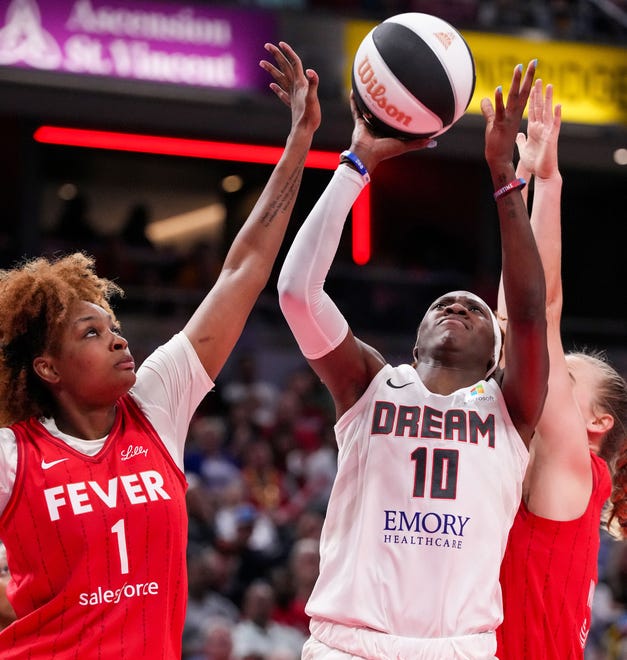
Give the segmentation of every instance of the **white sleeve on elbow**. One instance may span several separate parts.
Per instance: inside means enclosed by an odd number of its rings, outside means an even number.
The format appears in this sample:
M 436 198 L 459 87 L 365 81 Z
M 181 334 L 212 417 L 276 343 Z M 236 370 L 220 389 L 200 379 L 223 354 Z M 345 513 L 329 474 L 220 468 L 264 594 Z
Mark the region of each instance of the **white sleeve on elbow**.
M 284 262 L 278 281 L 279 301 L 283 313 L 304 356 L 309 359 L 318 359 L 335 349 L 347 335 L 349 328 L 347 321 L 323 288 L 325 280 L 337 251 L 345 221 L 352 206 L 365 184 L 361 175 L 346 165 L 341 165 L 334 173 L 330 182 L 298 232 Z

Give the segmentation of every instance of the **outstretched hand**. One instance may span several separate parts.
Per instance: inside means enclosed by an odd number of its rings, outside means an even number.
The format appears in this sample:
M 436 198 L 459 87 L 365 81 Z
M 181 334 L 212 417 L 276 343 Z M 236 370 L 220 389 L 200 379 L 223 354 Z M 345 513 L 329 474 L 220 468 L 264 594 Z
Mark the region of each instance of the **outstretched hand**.
M 420 138 L 412 140 L 402 140 L 397 138 L 380 136 L 376 135 L 361 114 L 355 102 L 353 94 L 351 91 L 350 106 L 354 124 L 350 150 L 358 155 L 370 173 L 382 161 L 408 152 L 436 146 L 436 142 L 430 138 Z
M 503 164 L 512 162 L 516 137 L 519 131 L 524 110 L 532 87 L 537 61 L 533 59 L 528 65 L 523 79 L 523 68 L 521 64 L 515 68 L 513 77 L 506 103 L 503 102 L 503 91 L 501 85 L 495 90 L 494 106 L 488 97 L 481 100 L 481 111 L 486 121 L 485 140 L 485 156 L 488 163 L 497 164 Z
M 516 142 L 520 158 L 519 169 L 539 178 L 549 178 L 558 172 L 558 150 L 557 145 L 561 124 L 561 105 L 557 104 L 553 108 L 553 85 L 547 84 L 544 95 L 542 81 L 537 79 L 530 93 L 529 101 L 527 135 L 521 133 L 517 134 Z
M 280 41 L 278 46 L 271 43 L 265 43 L 265 49 L 273 55 L 276 62 L 276 66 L 264 59 L 258 64 L 274 78 L 274 82 L 270 83 L 270 88 L 285 105 L 291 108 L 292 114 L 292 128 L 301 125 L 314 131 L 319 127 L 321 120 L 321 111 L 317 93 L 319 82 L 318 74 L 312 69 L 304 69 L 300 58 L 292 48 L 286 42 Z

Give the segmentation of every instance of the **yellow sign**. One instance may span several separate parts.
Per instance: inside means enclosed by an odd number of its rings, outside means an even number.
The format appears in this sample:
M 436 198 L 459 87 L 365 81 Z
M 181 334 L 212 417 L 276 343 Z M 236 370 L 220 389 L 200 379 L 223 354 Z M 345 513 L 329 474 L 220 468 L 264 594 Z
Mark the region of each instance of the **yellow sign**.
M 561 103 L 563 120 L 569 122 L 601 125 L 616 124 L 627 126 L 627 48 L 569 42 L 557 42 L 465 31 L 463 35 L 469 45 L 475 59 L 476 73 L 476 88 L 467 112 L 480 115 L 480 103 L 483 96 L 493 99 L 495 88 L 500 84 L 507 93 L 515 65 L 521 63 L 525 65 L 534 58 L 539 59 L 536 77 L 555 86 L 555 103 Z M 350 71 L 353 55 L 364 37 L 377 23 L 359 21 L 348 23 L 346 31 L 347 89 L 350 89 Z

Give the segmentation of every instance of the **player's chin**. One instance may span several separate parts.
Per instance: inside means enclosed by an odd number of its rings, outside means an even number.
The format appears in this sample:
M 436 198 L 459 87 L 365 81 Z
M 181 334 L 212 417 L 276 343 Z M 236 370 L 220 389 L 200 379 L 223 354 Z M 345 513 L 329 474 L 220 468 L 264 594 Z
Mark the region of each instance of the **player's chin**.
M 119 374 L 116 380 L 116 389 L 120 389 L 120 395 L 127 393 L 135 384 L 137 379 L 136 373 L 132 369 L 128 369 L 117 373 Z

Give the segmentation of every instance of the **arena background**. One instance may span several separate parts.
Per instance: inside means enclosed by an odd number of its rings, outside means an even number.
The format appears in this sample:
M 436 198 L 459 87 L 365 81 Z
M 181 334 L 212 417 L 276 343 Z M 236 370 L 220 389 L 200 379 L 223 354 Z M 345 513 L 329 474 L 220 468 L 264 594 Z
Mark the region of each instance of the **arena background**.
M 606 348 L 624 369 L 627 313 L 620 291 L 626 278 L 624 248 L 619 236 L 625 217 L 626 166 L 616 162 L 627 146 L 627 101 L 624 3 L 527 3 L 523 9 L 507 2 L 204 2 L 45 2 L 0 0 L 0 12 L 0 135 L 2 139 L 2 265 L 19 256 L 61 247 L 60 238 L 81 243 L 79 224 L 84 219 L 91 231 L 82 245 L 95 241 L 100 251 L 122 233 L 132 207 L 143 204 L 148 223 L 219 203 L 228 210 L 215 226 L 169 239 L 155 255 L 136 254 L 135 260 L 189 259 L 194 245 L 208 241 L 219 256 L 225 249 L 272 166 L 177 156 L 161 156 L 37 143 L 32 136 L 40 126 L 59 126 L 262 145 L 281 145 L 289 123 L 287 112 L 268 91 L 266 76 L 257 66 L 264 40 L 287 39 L 320 75 L 323 122 L 313 148 L 337 153 L 348 145 L 351 127 L 347 98 L 349 61 L 361 37 L 382 17 L 414 9 L 438 14 L 460 28 L 474 51 L 477 64 L 477 88 L 467 116 L 439 140 L 438 149 L 382 165 L 371 188 L 371 250 L 366 265 L 354 264 L 349 230 L 330 279 L 356 331 L 380 334 L 384 350 L 406 345 L 425 304 L 439 288 L 456 285 L 479 289 L 492 302 L 498 273 L 498 248 L 489 179 L 482 155 L 483 121 L 478 111 L 479 99 L 509 79 L 513 65 L 538 56 L 538 76 L 555 84 L 564 115 L 560 152 L 564 183 L 564 330 L 567 342 Z M 130 49 L 141 41 L 150 52 L 184 52 L 183 41 L 145 38 L 147 32 L 114 24 L 117 17 L 160 14 L 177 17 L 181 26 L 193 20 L 220 21 L 230 29 L 229 43 L 213 34 L 216 60 L 226 54 L 247 71 L 241 80 L 174 84 L 175 73 L 121 70 L 121 54 L 114 60 L 114 40 Z M 178 292 L 168 285 L 157 291 L 129 275 L 126 331 L 136 323 L 134 300 L 161 299 L 167 333 L 174 307 L 185 314 L 203 289 Z M 272 283 L 252 319 L 273 338 L 279 352 L 294 350 L 292 340 L 278 315 Z M 329 170 L 309 168 L 291 227 L 296 228 L 328 180 Z M 57 42 L 59 57 L 51 64 L 29 56 L 28 42 L 46 33 Z M 243 177 L 240 191 L 225 194 L 219 184 L 231 173 Z M 242 340 L 262 349 L 261 329 L 254 333 L 249 330 Z M 272 356 L 269 377 L 282 378 L 281 361 Z M 18 26 L 10 8 L 25 7 Z M 150 327 L 157 336 L 163 332 L 151 313 Z M 202 56 L 202 48 L 185 56 Z
M 355 331 L 394 362 L 407 361 L 418 321 L 433 297 L 449 289 L 469 288 L 495 304 L 500 256 L 491 183 L 483 157 L 483 124 L 478 102 L 499 84 L 508 85 L 514 65 L 538 57 L 538 76 L 556 85 L 556 100 L 564 105 L 559 157 L 563 176 L 563 275 L 565 290 L 563 329 L 566 346 L 605 349 L 614 364 L 627 376 L 627 306 L 624 301 L 627 263 L 623 238 L 627 196 L 627 5 L 624 0 L 387 0 L 263 0 L 219 3 L 197 0 L 0 0 L 0 270 L 24 257 L 83 249 L 96 255 L 99 273 L 116 279 L 127 292 L 116 307 L 137 362 L 181 327 L 214 281 L 228 246 L 266 181 L 289 128 L 289 113 L 268 90 L 268 76 L 257 66 L 265 41 L 287 40 L 319 75 L 323 120 L 314 142 L 315 158 L 305 173 L 285 247 L 323 190 L 342 150 L 349 145 L 352 123 L 348 106 L 349 68 L 359 40 L 381 19 L 409 10 L 436 14 L 456 26 L 468 41 L 477 63 L 477 87 L 467 115 L 438 140 L 438 147 L 381 164 L 368 191 L 369 211 L 363 198 L 347 226 L 327 284 Z M 257 303 L 243 335 L 202 410 L 208 416 L 227 415 L 226 394 L 242 377 L 242 367 L 251 357 L 256 381 L 274 387 L 287 407 L 306 367 L 278 307 L 275 285 L 284 247 L 268 287 Z M 606 621 L 601 613 L 588 645 L 587 660 L 617 660 L 621 651 L 607 652 L 609 638 L 618 650 L 621 620 L 627 635 L 625 602 L 615 602 Z M 624 585 L 612 588 L 627 600 L 625 573 L 607 573 L 605 542 L 600 559 L 601 581 L 608 585 L 621 574 Z

